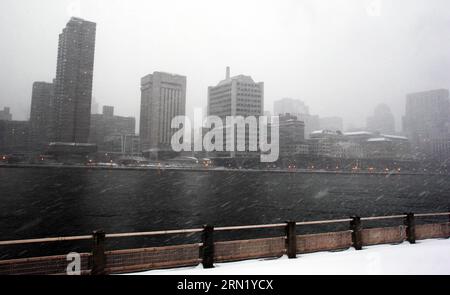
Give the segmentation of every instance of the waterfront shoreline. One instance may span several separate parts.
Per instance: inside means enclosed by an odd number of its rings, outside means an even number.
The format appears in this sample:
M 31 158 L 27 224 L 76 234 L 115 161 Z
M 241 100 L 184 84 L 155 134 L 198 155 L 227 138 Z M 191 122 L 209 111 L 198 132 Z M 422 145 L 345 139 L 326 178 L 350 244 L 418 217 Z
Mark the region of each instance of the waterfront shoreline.
M 448 175 L 450 174 L 426 172 L 428 173 L 420 172 L 405 172 L 391 171 L 387 172 L 349 171 L 333 171 L 317 170 L 295 169 L 232 169 L 223 167 L 213 168 L 187 167 L 146 167 L 124 166 L 99 166 L 77 165 L 67 165 L 35 164 L 0 164 L 0 168 L 41 168 L 78 169 L 101 170 L 128 171 L 149 171 L 147 170 L 156 171 L 179 171 L 202 172 L 242 172 L 265 173 L 289 173 L 312 174 L 358 175 L 378 175 L 382 176 L 403 175 Z

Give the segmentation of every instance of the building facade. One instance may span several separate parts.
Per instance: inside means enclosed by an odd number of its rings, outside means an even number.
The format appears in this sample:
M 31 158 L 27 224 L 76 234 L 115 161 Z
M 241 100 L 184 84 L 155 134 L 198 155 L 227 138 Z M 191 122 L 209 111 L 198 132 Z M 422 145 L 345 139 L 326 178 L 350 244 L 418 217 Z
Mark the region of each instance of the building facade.
M 395 119 L 389 107 L 385 104 L 380 104 L 375 107 L 373 115 L 368 117 L 366 121 L 367 130 L 373 132 L 378 132 L 386 134 L 395 134 Z
M 277 116 L 283 115 L 288 113 L 291 115 L 296 116 L 298 120 L 304 122 L 305 128 L 305 138 L 309 138 L 310 133 L 320 129 L 320 120 L 318 115 L 311 115 L 309 112 L 309 107 L 302 101 L 298 99 L 288 98 L 283 98 L 274 102 L 274 115 Z
M 92 91 L 96 27 L 95 23 L 78 18 L 71 18 L 59 36 L 59 41 L 56 76 L 54 83 L 54 88 L 55 94 L 52 103 L 52 125 L 50 139 L 56 142 L 70 142 L 87 143 L 89 137 Z
M 305 126 L 304 122 L 297 119 L 297 117 L 289 114 L 279 115 L 279 148 L 281 156 L 286 156 L 302 154 L 309 154 L 309 147 L 305 140 Z M 272 124 L 271 127 L 275 127 Z
M 243 135 L 246 138 L 239 138 L 240 135 L 237 132 L 235 126 L 226 126 L 226 116 L 234 116 L 232 117 L 240 116 L 245 117 L 253 116 L 257 119 L 264 114 L 264 82 L 254 82 L 251 76 L 239 75 L 231 77 L 229 67 L 227 67 L 225 79 L 221 81 L 215 86 L 208 87 L 208 93 L 207 112 L 208 116 L 217 116 L 221 118 L 224 126 L 223 132 L 223 141 L 224 149 L 223 156 L 228 155 L 232 157 L 239 156 L 250 156 L 251 146 L 258 146 L 258 131 L 250 130 L 247 127 Z M 234 151 L 225 152 L 227 141 L 231 140 L 230 135 L 235 137 L 234 145 L 235 143 Z M 237 151 L 236 145 L 239 140 L 244 140 L 245 144 L 245 151 Z
M 155 153 L 172 151 L 171 146 L 171 138 L 176 130 L 171 128 L 171 121 L 175 116 L 185 116 L 186 94 L 186 77 L 179 75 L 161 72 L 155 72 L 146 76 L 141 79 L 141 96 L 140 119 L 140 136 L 141 152 L 150 151 Z
M 118 116 L 114 115 L 114 106 L 103 106 L 103 114 L 91 114 L 91 127 L 89 141 L 91 143 L 97 144 L 99 152 L 119 153 L 123 154 L 130 153 L 137 153 L 137 147 L 133 145 L 136 136 L 135 133 L 135 117 L 130 117 Z
M 342 145 L 340 143 L 344 141 L 343 133 L 339 132 L 330 130 L 316 130 L 311 133 L 308 140 L 310 155 L 312 156 L 327 157 L 338 158 L 342 158 L 344 153 L 342 149 Z
M 309 114 L 309 107 L 302 101 L 298 99 L 288 98 L 283 98 L 274 102 L 274 111 L 275 115 L 286 114 L 286 113 L 295 114 Z
M 408 94 L 406 98 L 406 111 L 403 120 L 403 131 L 411 141 L 413 152 L 418 158 L 438 159 L 449 159 L 450 155 L 450 136 L 449 132 L 450 120 L 450 105 L 449 92 L 446 88 L 428 91 Z
M 0 120 L 0 153 L 5 154 L 10 154 L 28 152 L 30 145 L 30 134 L 29 121 L 2 120 Z
M 30 116 L 30 143 L 32 149 L 38 151 L 43 150 L 49 141 L 50 123 L 51 117 L 51 104 L 54 94 L 54 87 L 53 83 L 43 82 L 33 82 L 32 93 Z

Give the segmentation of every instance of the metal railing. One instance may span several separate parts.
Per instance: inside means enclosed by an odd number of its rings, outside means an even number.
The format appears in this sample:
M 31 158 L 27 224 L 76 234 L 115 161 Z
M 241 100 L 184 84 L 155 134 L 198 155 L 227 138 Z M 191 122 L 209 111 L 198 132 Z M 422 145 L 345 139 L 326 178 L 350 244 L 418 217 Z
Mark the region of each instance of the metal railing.
M 213 236 L 213 231 L 229 231 L 255 229 L 284 228 L 286 243 L 286 252 L 289 258 L 296 257 L 297 251 L 297 239 L 296 226 L 318 225 L 349 222 L 352 239 L 352 246 L 358 250 L 362 249 L 362 221 L 372 221 L 394 219 L 405 219 L 403 224 L 406 228 L 406 240 L 411 243 L 415 243 L 415 218 L 428 217 L 436 217 L 449 216 L 450 222 L 450 212 L 442 212 L 438 213 L 417 213 L 419 214 L 408 213 L 396 215 L 363 217 L 353 216 L 349 218 L 326 220 L 304 221 L 289 221 L 281 223 L 235 226 L 228 226 L 214 227 L 211 225 L 206 225 L 201 228 L 136 232 L 106 234 L 101 231 L 96 231 L 91 235 L 86 235 L 55 237 L 0 241 L 0 246 L 6 246 L 39 243 L 46 243 L 68 241 L 93 240 L 94 244 L 92 251 L 92 274 L 100 274 L 105 273 L 106 258 L 105 253 L 105 240 L 115 238 L 140 237 L 182 234 L 202 233 L 201 243 L 196 243 L 200 248 L 200 258 L 204 268 L 213 267 L 214 259 L 214 246 L 215 242 Z
M 183 234 L 198 233 L 204 231 L 204 228 L 193 228 L 191 229 L 165 230 L 155 231 L 137 232 L 119 233 L 105 234 L 105 238 L 143 237 L 144 236 L 170 235 L 175 234 Z M 65 241 L 87 240 L 92 239 L 92 235 L 79 235 L 77 236 L 71 236 L 53 237 L 30 239 L 10 240 L 0 241 L 0 246 L 36 243 L 58 242 Z M 276 223 L 274 224 L 244 225 L 242 226 L 232 226 L 214 227 L 214 231 L 225 231 L 238 230 L 253 229 L 276 228 L 281 228 L 286 226 L 286 223 Z M 342 219 L 322 220 L 294 222 L 297 225 L 315 225 L 335 223 L 351 222 L 354 218 L 346 218 Z M 368 221 L 405 218 L 408 215 L 406 214 L 382 216 L 360 217 L 360 221 Z M 442 212 L 440 213 L 417 213 L 413 215 L 416 217 L 425 217 L 450 216 L 450 212 Z

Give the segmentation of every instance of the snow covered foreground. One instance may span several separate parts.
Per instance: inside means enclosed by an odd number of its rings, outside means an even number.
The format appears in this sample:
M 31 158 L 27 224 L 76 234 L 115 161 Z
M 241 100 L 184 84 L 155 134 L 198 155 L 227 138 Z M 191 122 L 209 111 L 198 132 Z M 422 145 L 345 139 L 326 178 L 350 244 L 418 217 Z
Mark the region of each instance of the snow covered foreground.
M 362 251 L 357 251 L 352 248 L 344 251 L 334 252 L 321 252 L 298 255 L 296 259 L 289 259 L 285 256 L 277 259 L 261 259 L 224 263 L 217 263 L 213 269 L 203 269 L 201 265 L 193 267 L 189 267 L 141 272 L 134 274 L 155 275 L 274 275 L 278 274 L 293 275 L 313 274 L 317 275 L 336 274 L 406 274 L 410 275 L 417 274 L 431 275 L 443 274 L 450 275 L 450 239 L 439 239 L 437 240 L 427 240 L 419 241 L 415 244 L 404 243 L 397 245 L 380 245 L 364 247 Z

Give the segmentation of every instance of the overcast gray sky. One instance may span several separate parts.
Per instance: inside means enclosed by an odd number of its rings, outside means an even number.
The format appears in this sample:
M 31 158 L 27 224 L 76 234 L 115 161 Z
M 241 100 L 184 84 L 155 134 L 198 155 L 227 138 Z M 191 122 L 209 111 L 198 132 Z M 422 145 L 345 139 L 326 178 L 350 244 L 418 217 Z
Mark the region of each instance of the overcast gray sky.
M 205 0 L 138 1 L 90 0 L 0 0 L 0 108 L 10 105 L 15 119 L 28 119 L 33 81 L 50 81 L 55 76 L 58 35 L 71 16 L 79 16 L 97 23 L 97 34 L 93 94 L 100 105 L 114 105 L 117 114 L 139 116 L 140 96 L 139 82 L 141 77 L 156 70 L 187 75 L 187 111 L 190 116 L 194 107 L 206 107 L 207 86 L 215 84 L 225 76 L 225 66 L 230 65 L 232 75 L 241 74 L 251 75 L 255 81 L 265 81 L 265 109 L 272 111 L 273 101 L 282 97 L 300 98 L 310 106 L 311 113 L 327 116 L 336 115 L 343 117 L 346 125 L 364 126 L 366 118 L 377 103 L 387 103 L 395 113 L 398 129 L 403 112 L 406 92 L 450 87 L 450 0 L 316 0 L 271 1 L 253 0 L 229 0 L 225 1 Z

